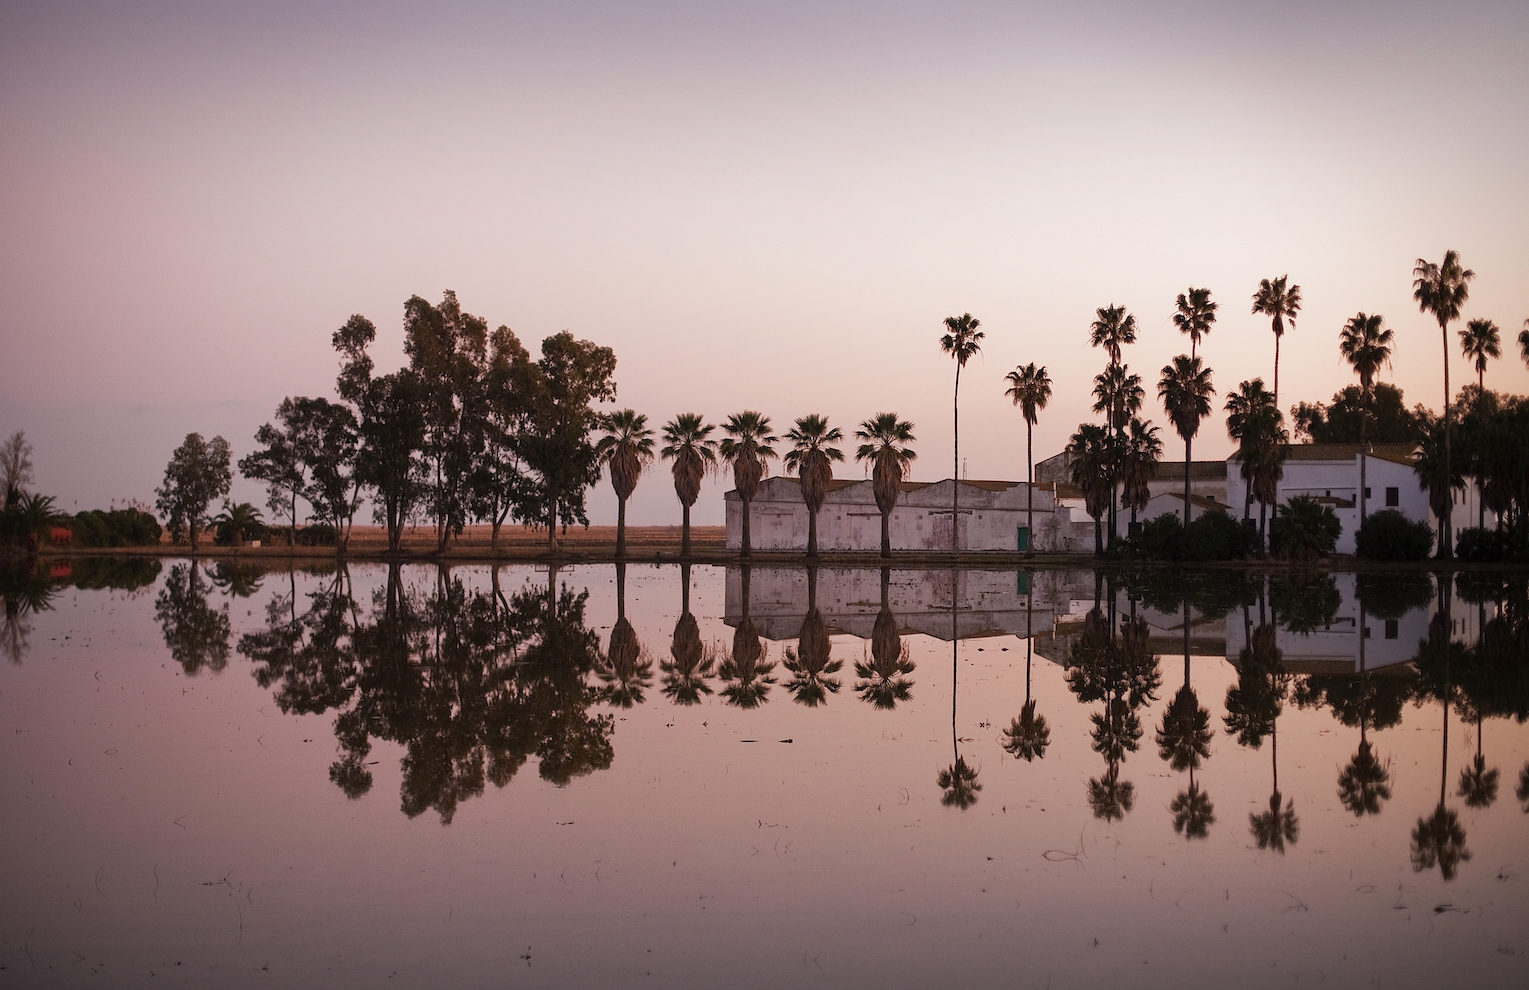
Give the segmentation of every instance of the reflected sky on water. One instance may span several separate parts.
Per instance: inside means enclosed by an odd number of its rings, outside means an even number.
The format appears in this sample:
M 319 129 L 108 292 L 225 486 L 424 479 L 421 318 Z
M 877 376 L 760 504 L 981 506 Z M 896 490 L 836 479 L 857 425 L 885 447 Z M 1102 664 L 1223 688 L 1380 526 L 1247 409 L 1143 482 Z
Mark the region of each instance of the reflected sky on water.
M 143 559 L 68 562 L 5 575 L 0 660 L 0 768 L 7 798 L 0 977 L 40 985 L 295 981 L 339 983 L 706 986 L 853 985 L 1225 986 L 1320 982 L 1426 987 L 1467 974 L 1480 985 L 1512 985 L 1529 951 L 1529 617 L 1524 576 L 1477 572 L 1440 583 L 1426 575 L 754 568 L 349 566 L 296 571 Z

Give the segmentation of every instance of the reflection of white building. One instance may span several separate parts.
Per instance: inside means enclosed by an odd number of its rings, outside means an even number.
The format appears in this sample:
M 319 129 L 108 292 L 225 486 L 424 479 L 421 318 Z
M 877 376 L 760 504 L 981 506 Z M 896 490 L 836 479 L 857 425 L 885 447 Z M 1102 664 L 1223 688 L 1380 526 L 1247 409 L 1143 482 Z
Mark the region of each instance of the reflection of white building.
M 1277 628 L 1276 641 L 1286 669 L 1295 674 L 1348 674 L 1360 671 L 1362 659 L 1364 668 L 1372 670 L 1409 662 L 1417 656 L 1419 642 L 1427 637 L 1431 609 L 1415 609 L 1398 618 L 1378 618 L 1369 612 L 1363 615 L 1355 592 L 1356 575 L 1349 573 L 1332 575 L 1343 599 L 1333 621 L 1310 632 L 1292 632 L 1282 626 Z M 1247 628 L 1237 614 L 1227 618 L 1225 656 L 1235 664 L 1248 643 L 1248 628 L 1257 628 L 1256 610 Z
M 1027 508 L 1027 486 L 1023 482 L 961 481 L 957 530 L 960 549 L 967 551 L 1021 551 L 1033 544 L 1037 551 L 1092 550 L 1091 528 L 1086 548 L 1069 539 L 1074 530 L 1071 509 L 1056 506 L 1053 486 L 1036 485 L 1033 492 L 1034 534 L 1030 532 Z M 948 551 L 952 549 L 952 480 L 933 483 L 905 482 L 889 520 L 891 546 L 894 551 Z M 881 545 L 881 515 L 876 505 L 872 481 L 834 480 L 818 517 L 818 545 L 823 552 L 844 551 L 879 552 Z M 750 506 L 751 548 L 763 551 L 801 551 L 806 548 L 809 519 L 797 478 L 777 477 L 764 480 Z M 735 490 L 726 493 L 726 547 L 739 550 L 742 543 L 742 503 Z

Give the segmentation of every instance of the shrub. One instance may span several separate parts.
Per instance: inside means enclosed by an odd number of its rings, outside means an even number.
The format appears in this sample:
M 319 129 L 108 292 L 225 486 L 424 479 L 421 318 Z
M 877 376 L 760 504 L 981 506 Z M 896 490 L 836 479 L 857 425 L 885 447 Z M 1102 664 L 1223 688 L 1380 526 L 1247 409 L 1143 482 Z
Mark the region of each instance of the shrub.
M 1432 549 L 1434 538 L 1431 526 L 1426 521 L 1412 521 L 1397 509 L 1386 509 L 1367 516 L 1356 535 L 1356 553 L 1359 557 L 1376 560 L 1421 560 L 1426 558 Z
M 1191 561 L 1228 560 L 1245 556 L 1249 549 L 1245 527 L 1226 513 L 1219 511 L 1207 511 L 1190 523 L 1183 531 L 1183 558 Z
M 163 529 L 152 514 L 130 507 L 111 511 L 93 510 L 78 513 L 68 522 L 76 545 L 91 547 L 113 547 L 155 545 L 159 543 Z
M 1507 559 L 1511 551 L 1511 541 L 1508 534 L 1496 530 L 1473 527 L 1459 530 L 1455 555 L 1458 560 L 1472 562 L 1499 562 Z
M 1183 527 L 1178 517 L 1171 513 L 1165 513 L 1141 525 L 1139 533 L 1133 540 L 1137 552 L 1143 556 L 1156 559 L 1178 560 L 1182 557 Z
M 296 542 L 301 545 L 308 546 L 320 546 L 329 547 L 338 545 L 338 532 L 334 526 L 326 523 L 315 523 L 302 528 L 297 532 Z
M 1341 524 L 1331 507 L 1318 501 L 1313 496 L 1293 496 L 1286 504 L 1275 506 L 1275 515 L 1270 527 L 1271 552 L 1280 557 L 1290 559 L 1309 560 L 1332 553 L 1341 532 Z

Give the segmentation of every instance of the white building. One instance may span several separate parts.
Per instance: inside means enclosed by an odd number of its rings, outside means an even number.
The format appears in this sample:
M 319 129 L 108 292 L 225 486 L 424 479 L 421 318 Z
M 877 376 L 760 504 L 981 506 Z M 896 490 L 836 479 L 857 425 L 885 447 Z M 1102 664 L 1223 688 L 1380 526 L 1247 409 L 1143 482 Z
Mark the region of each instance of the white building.
M 1359 444 L 1297 444 L 1288 446 L 1282 480 L 1278 483 L 1276 504 L 1284 504 L 1297 495 L 1311 496 L 1332 508 L 1343 526 L 1335 552 L 1353 554 L 1359 518 L 1358 496 L 1360 473 Z M 1412 444 L 1372 444 L 1366 462 L 1367 514 L 1389 508 L 1399 510 L 1411 520 L 1433 524 L 1426 494 L 1413 470 L 1418 448 Z M 1227 461 L 1227 499 L 1229 510 L 1239 518 L 1244 510 L 1247 487 L 1240 473 L 1241 463 L 1235 453 Z M 1257 503 L 1252 510 L 1256 518 Z
M 1065 506 L 1058 512 L 1053 485 L 1033 487 L 1033 540 L 1027 517 L 1027 485 L 1022 482 L 988 481 L 960 481 L 957 544 L 962 551 L 1020 551 L 1033 544 L 1036 551 L 1072 551 L 1092 548 L 1090 529 L 1087 547 L 1074 545 L 1072 514 Z M 952 480 L 933 483 L 905 482 L 889 521 L 891 548 L 895 551 L 948 551 L 952 549 Z M 881 515 L 875 503 L 873 482 L 836 479 L 832 484 L 818 517 L 818 544 L 822 552 L 843 551 L 879 552 L 881 545 Z M 764 480 L 751 504 L 750 527 L 751 549 L 765 551 L 803 551 L 806 547 L 809 521 L 798 478 L 776 477 Z M 742 547 L 742 502 L 735 490 L 726 493 L 726 547 L 736 550 Z

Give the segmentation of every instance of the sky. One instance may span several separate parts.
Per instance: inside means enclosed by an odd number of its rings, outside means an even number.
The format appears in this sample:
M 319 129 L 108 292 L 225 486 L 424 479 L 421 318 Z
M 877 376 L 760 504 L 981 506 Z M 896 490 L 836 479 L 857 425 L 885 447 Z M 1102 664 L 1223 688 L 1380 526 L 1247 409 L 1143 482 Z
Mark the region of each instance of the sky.
M 1505 355 L 1486 370 L 1488 388 L 1529 393 L 1516 341 L 1529 310 L 1529 6 L 1521 3 L 577 3 L 6 3 L 0 21 L 0 432 L 24 429 L 35 447 L 36 484 L 70 511 L 152 499 L 171 451 L 189 431 L 226 436 L 240 458 L 285 395 L 331 395 L 337 363 L 329 336 L 355 312 L 377 323 L 380 370 L 401 364 L 403 301 L 455 290 L 464 308 L 533 342 L 564 329 L 616 350 L 618 401 L 660 424 L 679 412 L 764 411 L 780 431 L 814 411 L 846 430 L 882 410 L 915 422 L 918 481 L 951 476 L 953 361 L 938 348 L 944 317 L 971 312 L 988 335 L 961 377 L 961 449 L 968 478 L 1024 478 L 1024 422 L 1004 394 L 1003 374 L 1031 360 L 1047 366 L 1057 391 L 1035 430 L 1036 459 L 1056 453 L 1090 413 L 1089 390 L 1106 357 L 1087 343 L 1096 307 L 1126 305 L 1143 329 L 1123 360 L 1150 385 L 1145 415 L 1165 429 L 1165 458 L 1184 456 L 1152 389 L 1162 365 L 1189 346 L 1170 321 L 1176 294 L 1205 285 L 1222 310 L 1201 350 L 1222 396 L 1250 377 L 1273 378 L 1274 340 L 1267 321 L 1248 312 L 1259 280 L 1289 273 L 1306 305 L 1281 347 L 1280 402 L 1325 401 L 1355 379 L 1336 352 L 1339 327 L 1358 311 L 1382 313 L 1397 337 L 1390 380 L 1413 402 L 1442 405 L 1441 333 L 1410 298 L 1413 263 L 1455 249 L 1477 274 L 1464 315 L 1498 322 Z M 679 508 L 661 465 L 641 482 L 628 511 L 632 524 L 677 523 Z M 1219 403 L 1195 444 L 1196 459 L 1230 454 Z M 721 523 L 723 478 L 703 492 L 694 521 Z M 614 523 L 615 497 L 604 483 L 589 498 L 592 522 Z M 1451 386 L 1475 378 L 1451 333 Z M 261 487 L 239 479 L 233 497 L 263 504 Z

